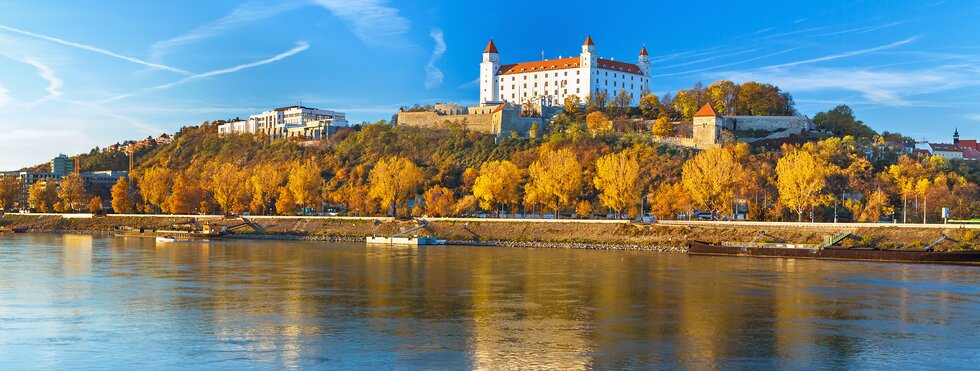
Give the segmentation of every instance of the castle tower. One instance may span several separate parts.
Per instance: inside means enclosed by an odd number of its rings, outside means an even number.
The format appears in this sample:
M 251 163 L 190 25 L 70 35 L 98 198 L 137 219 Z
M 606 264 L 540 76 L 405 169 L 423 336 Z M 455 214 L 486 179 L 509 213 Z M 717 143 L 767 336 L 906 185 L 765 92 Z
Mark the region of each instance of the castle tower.
M 707 148 L 720 146 L 722 143 L 723 118 L 712 108 L 710 104 L 706 104 L 695 113 L 693 120 L 693 130 L 692 135 L 696 148 Z
M 643 75 L 649 77 L 650 73 L 651 64 L 649 55 L 644 45 L 641 50 L 638 59 L 637 65 L 643 73 Z
M 480 67 L 480 105 L 487 105 L 499 102 L 499 85 L 496 74 L 500 66 L 499 52 L 492 39 L 491 39 L 488 44 L 483 53 L 483 58 Z
M 955 128 L 954 131 L 953 139 L 953 143 L 954 145 L 958 145 L 960 137 L 959 139 L 959 137 L 958 128 Z
M 591 96 L 592 92 L 597 91 L 598 85 L 594 79 L 598 65 L 597 60 L 598 58 L 595 52 L 595 45 L 591 38 L 590 34 L 582 45 L 582 52 L 580 55 L 580 60 L 579 65 L 583 73 L 587 77 L 583 79 L 582 88 L 583 92 L 579 96 L 584 102 L 587 97 Z

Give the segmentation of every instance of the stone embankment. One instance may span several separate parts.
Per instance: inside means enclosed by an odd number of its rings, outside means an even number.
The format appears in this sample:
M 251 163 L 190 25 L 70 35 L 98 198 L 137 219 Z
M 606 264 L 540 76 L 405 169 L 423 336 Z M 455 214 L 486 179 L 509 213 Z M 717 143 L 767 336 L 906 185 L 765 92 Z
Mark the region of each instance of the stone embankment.
M 359 242 L 372 235 L 391 235 L 408 231 L 412 234 L 437 237 L 451 244 L 529 247 L 636 250 L 649 251 L 684 251 L 689 241 L 696 240 L 715 243 L 731 241 L 783 242 L 805 244 L 818 244 L 833 236 L 846 232 L 851 234 L 842 244 L 846 246 L 867 245 L 885 248 L 924 247 L 944 235 L 948 237 L 938 248 L 945 249 L 976 248 L 980 231 L 973 226 L 930 226 L 918 228 L 910 225 L 895 226 L 850 224 L 754 223 L 750 222 L 710 223 L 669 222 L 653 224 L 639 224 L 609 220 L 509 220 L 434 218 L 423 221 L 374 217 L 269 217 L 224 218 L 219 216 L 165 215 L 128 215 L 90 216 L 46 214 L 7 214 L 0 217 L 0 226 L 18 226 L 41 232 L 112 234 L 125 229 L 161 229 L 184 228 L 191 224 L 226 226 L 231 229 L 231 238 L 349 242 Z

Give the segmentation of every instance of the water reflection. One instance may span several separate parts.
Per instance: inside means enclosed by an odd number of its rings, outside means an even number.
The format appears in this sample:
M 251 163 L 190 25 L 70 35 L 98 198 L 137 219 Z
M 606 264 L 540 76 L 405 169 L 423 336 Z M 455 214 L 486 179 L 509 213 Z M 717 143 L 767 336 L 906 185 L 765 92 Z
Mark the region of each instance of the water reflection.
M 0 240 L 0 362 L 9 366 L 61 368 L 78 364 L 160 368 L 198 366 L 223 368 L 376 367 L 517 369 L 654 368 L 879 368 L 895 365 L 964 367 L 980 361 L 972 328 L 980 324 L 980 269 L 973 267 L 910 265 L 689 256 L 674 254 L 461 247 L 409 249 L 375 248 L 361 245 L 288 242 L 193 242 L 157 246 L 153 240 L 64 235 L 20 235 Z

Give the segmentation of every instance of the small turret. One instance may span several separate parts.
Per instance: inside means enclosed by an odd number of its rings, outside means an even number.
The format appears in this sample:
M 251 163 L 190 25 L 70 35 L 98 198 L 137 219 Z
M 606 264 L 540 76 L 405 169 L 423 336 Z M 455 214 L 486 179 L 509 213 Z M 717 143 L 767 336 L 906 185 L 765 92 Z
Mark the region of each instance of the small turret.
M 960 137 L 959 138 L 958 128 L 954 128 L 953 143 L 954 145 L 958 145 Z
M 650 77 L 650 57 L 645 46 L 641 49 L 637 65 L 642 72 L 644 76 Z
M 582 52 L 585 53 L 594 53 L 595 51 L 595 45 L 592 39 L 591 40 L 591 35 L 589 35 L 583 44 L 582 48 Z

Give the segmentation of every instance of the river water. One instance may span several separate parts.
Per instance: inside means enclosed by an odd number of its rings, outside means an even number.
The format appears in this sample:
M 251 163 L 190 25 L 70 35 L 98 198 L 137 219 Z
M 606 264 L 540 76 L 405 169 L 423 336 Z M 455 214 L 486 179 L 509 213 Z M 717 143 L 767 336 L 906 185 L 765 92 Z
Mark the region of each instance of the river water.
M 695 256 L 665 253 L 485 247 L 392 248 L 315 242 L 228 241 L 157 244 L 153 240 L 79 235 L 29 234 L 0 236 L 0 369 L 122 368 L 126 369 L 443 368 L 531 369 L 630 368 L 877 368 L 907 367 L 972 368 L 980 364 L 980 267 Z

